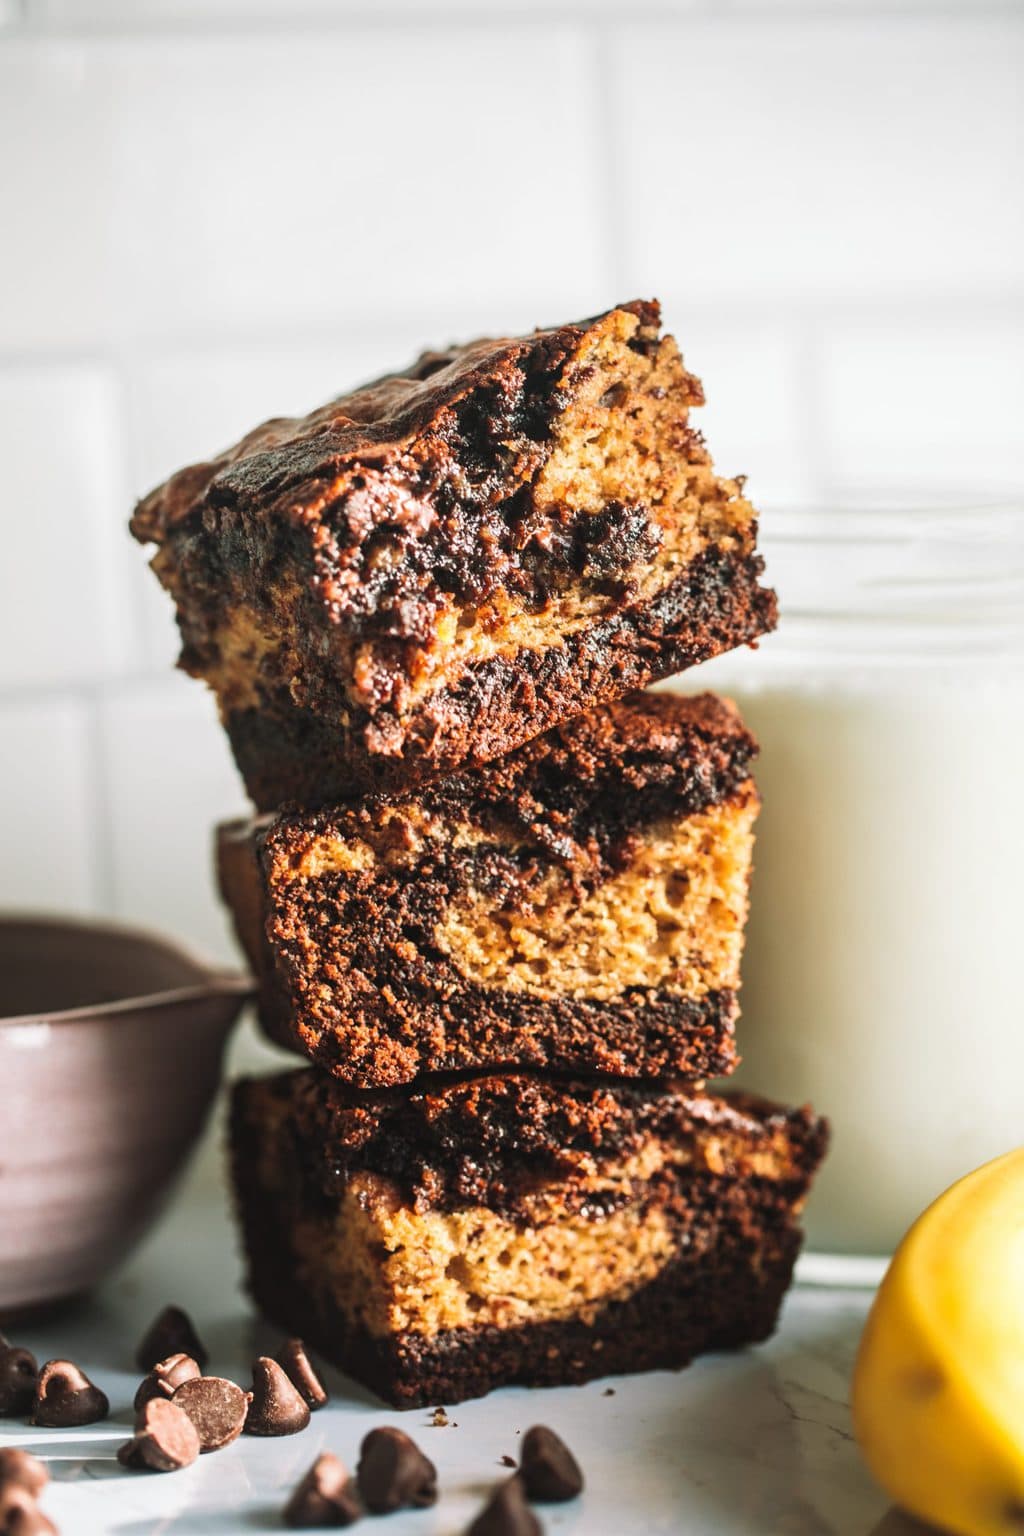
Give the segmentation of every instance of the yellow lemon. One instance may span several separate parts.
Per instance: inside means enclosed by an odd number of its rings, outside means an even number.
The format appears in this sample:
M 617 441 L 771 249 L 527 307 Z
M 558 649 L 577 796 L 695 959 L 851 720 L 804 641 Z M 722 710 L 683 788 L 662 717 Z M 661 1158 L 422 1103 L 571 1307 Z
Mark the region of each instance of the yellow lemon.
M 854 1370 L 852 1402 L 854 1431 L 870 1471 L 895 1502 L 917 1517 L 961 1536 L 1021 1536 L 1024 1531 L 1024 1151 L 1023 1147 L 993 1161 L 956 1183 L 919 1217 L 898 1248 L 869 1313 Z

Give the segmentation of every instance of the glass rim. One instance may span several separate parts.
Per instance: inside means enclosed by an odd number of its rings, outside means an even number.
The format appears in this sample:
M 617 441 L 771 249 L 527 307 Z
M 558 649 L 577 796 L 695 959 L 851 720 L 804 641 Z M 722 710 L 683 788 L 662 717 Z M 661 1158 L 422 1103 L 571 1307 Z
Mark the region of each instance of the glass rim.
M 1024 616 L 962 613 L 939 618 L 929 614 L 903 612 L 803 610 L 783 604 L 777 629 L 757 639 L 754 666 L 768 672 L 828 668 L 835 664 L 875 668 L 881 659 L 889 667 L 957 669 L 987 661 L 1000 671 L 1017 675 L 1024 667 Z
M 1024 497 L 991 487 L 972 494 L 954 486 L 935 493 L 920 489 L 857 491 L 842 500 L 782 504 L 760 524 L 766 579 L 779 592 L 781 629 L 790 642 L 796 639 L 795 625 L 806 634 L 815 629 L 848 651 L 903 645 L 949 655 L 958 646 L 1015 656 L 1024 650 Z M 776 646 L 788 649 L 786 637 Z
M 1018 543 L 1024 553 L 1024 489 L 1019 496 L 956 498 L 946 501 L 925 501 L 919 492 L 911 503 L 895 497 L 862 503 L 852 498 L 781 504 L 759 515 L 761 542 L 770 553 L 771 546 L 797 543 L 809 546 L 867 542 L 895 544 L 927 538 L 943 544 L 957 540 Z

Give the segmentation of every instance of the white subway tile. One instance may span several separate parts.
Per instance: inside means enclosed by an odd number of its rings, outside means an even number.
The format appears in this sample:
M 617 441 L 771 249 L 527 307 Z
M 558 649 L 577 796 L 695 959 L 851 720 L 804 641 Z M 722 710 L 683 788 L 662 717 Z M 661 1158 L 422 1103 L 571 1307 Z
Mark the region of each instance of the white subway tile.
M 1008 486 L 1024 493 L 1024 318 L 1019 311 L 1015 319 L 972 318 L 850 323 L 829 327 L 821 342 L 823 385 L 821 403 L 825 458 L 833 480 L 843 484 L 905 485 L 971 494 Z
M 5 218 L 0 250 L 0 346 L 16 348 L 44 344 L 64 348 L 92 343 L 111 329 L 117 306 L 113 240 L 114 172 L 113 141 L 118 115 L 108 76 L 98 68 L 95 45 L 66 39 L 35 40 L 14 34 L 0 49 L 0 184 L 3 188 Z
M 7 697 L 0 702 L 0 801 L 3 805 L 3 853 L 0 859 L 0 905 L 6 909 L 89 911 L 96 900 L 94 849 L 96 822 L 91 796 L 85 706 L 69 700 L 27 701 Z
M 537 41 L 521 34 L 408 26 L 381 31 L 238 39 L 124 44 L 113 61 L 116 93 L 134 133 L 121 164 L 119 245 L 139 256 L 124 275 L 131 305 L 141 320 L 159 302 L 167 324 L 201 328 L 330 323 L 339 315 L 371 315 L 385 325 L 392 310 L 514 294 L 542 301 L 587 302 L 602 286 L 594 159 L 586 109 L 585 59 L 573 32 L 554 28 L 546 37 L 544 69 L 551 91 L 524 97 L 523 84 L 537 73 Z M 567 174 L 550 174 L 552 152 Z
M 647 288 L 682 282 L 694 298 L 729 295 L 744 300 L 880 293 L 913 294 L 1017 284 L 1024 264 L 1024 200 L 1020 195 L 1020 143 L 1024 111 L 1024 30 L 1018 17 L 871 17 L 744 17 L 635 27 L 619 33 L 614 51 L 624 230 L 630 286 Z
M 102 704 L 102 738 L 112 823 L 111 861 L 114 913 L 178 937 L 216 959 L 227 960 L 236 956 L 227 921 L 216 895 L 213 866 L 213 827 L 219 819 L 246 812 L 245 796 L 217 717 L 212 696 L 200 682 L 173 675 L 159 683 L 121 688 Z
M 4 461 L 5 534 L 0 571 L 0 684 L 52 684 L 102 676 L 119 667 L 130 626 L 129 601 L 118 586 L 119 544 L 126 537 L 118 523 L 122 498 L 115 394 L 110 376 L 101 368 L 86 365 L 61 367 L 8 365 L 0 368 L 0 408 Z
M 102 338 L 243 336 L 329 329 L 345 316 L 376 326 L 435 307 L 523 303 L 554 314 L 592 311 L 605 298 L 606 272 L 589 54 L 572 26 L 546 28 L 541 47 L 534 29 L 408 23 L 389 28 L 317 28 L 245 33 L 98 34 L 16 43 L 0 60 L 0 173 L 13 181 L 24 216 L 0 251 L 0 334 L 21 344 Z

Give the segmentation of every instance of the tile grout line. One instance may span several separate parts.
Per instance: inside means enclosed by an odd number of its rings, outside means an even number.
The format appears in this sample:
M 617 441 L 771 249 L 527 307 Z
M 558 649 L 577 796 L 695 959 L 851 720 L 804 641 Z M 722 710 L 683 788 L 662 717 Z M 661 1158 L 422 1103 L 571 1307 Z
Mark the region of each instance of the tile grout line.
M 711 324 L 756 320 L 770 304 L 774 315 L 793 324 L 899 324 L 903 330 L 928 329 L 939 322 L 988 327 L 1024 323 L 1024 288 L 998 291 L 966 289 L 923 296 L 893 292 L 865 296 L 852 294 L 803 297 L 766 290 L 751 298 L 749 291 L 716 295 L 701 301 L 702 314 Z M 343 320 L 326 327 L 308 323 L 276 328 L 255 325 L 212 335 L 208 329 L 193 335 L 155 330 L 138 336 L 130 350 L 115 342 L 99 346 L 65 349 L 46 343 L 0 350 L 0 369 L 54 369 L 95 363 L 130 371 L 153 357 L 187 360 L 278 349 L 293 354 L 379 338 L 380 328 L 367 327 L 355 313 L 350 322 Z M 416 323 L 417 334 L 452 323 L 451 307 L 429 306 L 400 316 L 394 334 Z M 618 158 L 613 122 L 604 129 L 606 160 Z M 485 323 L 486 317 L 479 308 L 473 311 L 469 324 Z M 620 240 L 621 220 L 615 220 L 617 227 L 605 232 Z M 613 274 L 621 282 L 624 276 L 620 268 Z M 608 264 L 620 266 L 621 255 Z

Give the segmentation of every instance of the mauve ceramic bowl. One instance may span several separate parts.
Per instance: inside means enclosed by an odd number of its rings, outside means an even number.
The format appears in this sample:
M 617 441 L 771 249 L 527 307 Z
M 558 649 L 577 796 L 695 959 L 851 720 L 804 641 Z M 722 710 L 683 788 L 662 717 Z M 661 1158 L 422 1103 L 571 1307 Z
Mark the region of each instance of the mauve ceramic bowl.
M 158 1215 L 201 1132 L 218 1086 L 227 1036 L 252 988 L 246 977 L 215 973 L 176 945 L 143 932 L 101 922 L 14 916 L 0 918 L 0 1317 L 58 1301 L 88 1290 L 128 1253 Z

